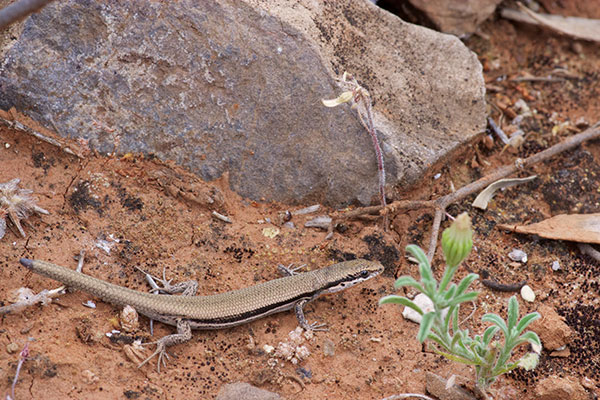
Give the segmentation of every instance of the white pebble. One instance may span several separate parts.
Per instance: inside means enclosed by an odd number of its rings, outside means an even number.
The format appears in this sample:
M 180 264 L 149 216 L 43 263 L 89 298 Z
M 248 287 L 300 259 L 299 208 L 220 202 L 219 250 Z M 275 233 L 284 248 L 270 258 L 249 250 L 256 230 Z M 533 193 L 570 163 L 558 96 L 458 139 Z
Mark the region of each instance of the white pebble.
M 508 256 L 511 260 L 524 263 L 524 264 L 527 263 L 528 258 L 526 253 L 524 251 L 517 249 L 513 249 L 508 255 Z
M 534 292 L 528 285 L 524 285 L 521 289 L 521 293 L 520 291 L 521 296 L 525 301 L 532 302 L 534 301 L 536 296 Z
M 263 347 L 263 351 L 264 349 L 265 353 L 269 354 L 273 352 L 274 348 L 273 346 L 266 344 Z
M 420 293 L 412 300 L 416 305 L 420 307 L 424 314 L 433 311 L 434 311 L 434 306 L 432 301 L 426 294 Z M 402 313 L 403 317 L 407 319 L 416 323 L 420 323 L 422 319 L 422 316 L 414 310 L 408 307 L 405 307 Z M 443 317 L 445 317 L 447 313 L 447 309 L 444 309 L 442 313 Z
M 559 271 L 561 268 L 560 264 L 558 260 L 555 261 L 554 260 L 551 267 L 553 271 Z
M 96 308 L 96 304 L 93 301 L 89 300 L 87 301 L 82 303 L 84 306 L 89 308 L 94 309 Z

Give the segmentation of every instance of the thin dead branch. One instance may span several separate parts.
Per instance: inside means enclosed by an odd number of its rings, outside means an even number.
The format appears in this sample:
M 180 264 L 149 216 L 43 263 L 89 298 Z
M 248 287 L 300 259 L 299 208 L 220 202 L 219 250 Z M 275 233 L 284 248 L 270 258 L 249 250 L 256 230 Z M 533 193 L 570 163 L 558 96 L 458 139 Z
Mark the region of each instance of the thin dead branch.
M 395 201 L 386 206 L 371 206 L 353 210 L 345 213 L 335 213 L 329 231 L 332 232 L 334 227 L 341 222 L 366 214 L 386 214 L 395 213 L 400 210 L 414 210 L 424 208 L 430 208 L 435 210 L 434 220 L 432 224 L 428 253 L 428 257 L 431 262 L 435 253 L 439 231 L 443 216 L 448 206 L 459 201 L 476 192 L 480 191 L 492 183 L 535 164 L 550 159 L 556 155 L 574 148 L 586 141 L 600 138 L 600 122 L 598 122 L 581 133 L 572 136 L 534 155 L 524 159 L 517 159 L 514 164 L 500 167 L 488 175 L 451 193 L 433 200 L 421 200 L 415 201 L 407 200 Z
M 66 153 L 77 157 L 80 159 L 84 158 L 82 149 L 72 148 L 70 147 L 75 147 L 65 143 L 60 139 L 54 138 L 46 134 L 44 134 L 28 126 L 26 122 L 24 123 L 18 120 L 19 115 L 11 109 L 7 112 L 0 111 L 0 121 L 9 127 L 29 134 L 60 149 Z

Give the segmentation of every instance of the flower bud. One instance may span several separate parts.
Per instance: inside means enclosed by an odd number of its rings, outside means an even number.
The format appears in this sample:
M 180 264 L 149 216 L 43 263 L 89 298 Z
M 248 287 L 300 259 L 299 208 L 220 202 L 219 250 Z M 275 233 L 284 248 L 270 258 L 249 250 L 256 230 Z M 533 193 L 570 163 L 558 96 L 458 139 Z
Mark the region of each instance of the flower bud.
M 445 229 L 442 235 L 442 247 L 446 262 L 449 267 L 457 267 L 469 254 L 473 245 L 472 238 L 471 220 L 466 212 L 461 214 L 457 217 L 449 228 Z

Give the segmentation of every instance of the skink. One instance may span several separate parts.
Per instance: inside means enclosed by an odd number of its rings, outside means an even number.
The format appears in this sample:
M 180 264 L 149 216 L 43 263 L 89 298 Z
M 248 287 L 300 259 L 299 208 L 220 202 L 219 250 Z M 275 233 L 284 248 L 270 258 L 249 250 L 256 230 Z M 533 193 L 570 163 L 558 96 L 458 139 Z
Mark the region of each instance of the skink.
M 323 325 L 309 324 L 304 317 L 303 310 L 304 305 L 322 295 L 339 291 L 379 275 L 383 271 L 383 267 L 379 262 L 360 259 L 338 263 L 321 269 L 303 273 L 295 273 L 286 269 L 288 276 L 245 288 L 209 296 L 194 296 L 197 286 L 195 282 L 185 288 L 180 284 L 162 289 L 169 293 L 184 291 L 184 295 L 178 296 L 140 292 L 113 284 L 67 268 L 44 261 L 22 258 L 21 264 L 36 273 L 58 281 L 68 286 L 94 295 L 105 301 L 119 306 L 130 305 L 140 313 L 152 319 L 177 327 L 177 333 L 166 336 L 156 341 L 157 349 L 151 356 L 141 363 L 140 367 L 158 354 L 158 371 L 162 362 L 165 363 L 166 350 L 168 346 L 185 342 L 192 338 L 191 329 L 203 330 L 228 328 L 239 325 L 279 312 L 294 308 L 300 324 L 303 328 L 310 330 L 319 330 Z M 164 286 L 168 286 L 168 282 L 163 281 Z

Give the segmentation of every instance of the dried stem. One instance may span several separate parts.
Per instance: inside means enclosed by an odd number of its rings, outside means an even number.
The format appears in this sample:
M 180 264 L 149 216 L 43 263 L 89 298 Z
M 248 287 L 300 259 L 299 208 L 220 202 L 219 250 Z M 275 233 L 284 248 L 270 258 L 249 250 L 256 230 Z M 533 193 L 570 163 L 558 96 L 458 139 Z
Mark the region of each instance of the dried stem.
M 525 159 L 517 159 L 514 164 L 500 167 L 490 174 L 451 193 L 433 200 L 413 201 L 402 200 L 393 202 L 385 207 L 381 206 L 374 206 L 357 209 L 341 215 L 335 215 L 332 224 L 336 224 L 344 220 L 357 217 L 364 214 L 372 214 L 377 212 L 386 214 L 395 212 L 399 210 L 411 210 L 423 208 L 435 208 L 434 220 L 432 224 L 428 254 L 428 259 L 432 260 L 436 249 L 440 226 L 444 212 L 448 206 L 463 199 L 471 194 L 479 191 L 496 181 L 506 177 L 524 168 L 549 159 L 558 154 L 573 149 L 585 141 L 600 138 L 600 122 L 598 122 L 581 133 L 574 135 L 551 147 Z
M 357 110 L 360 122 L 370 135 L 376 155 L 378 168 L 379 193 L 380 197 L 381 207 L 385 208 L 387 206 L 385 192 L 385 171 L 383 155 L 373 120 L 372 105 L 369 92 L 359 84 L 355 78 L 350 74 L 345 72 L 341 80 L 344 86 L 350 89 L 340 95 L 337 99 L 331 100 L 323 100 L 323 104 L 328 107 L 334 107 L 349 101 L 352 103 L 352 108 Z M 384 230 L 387 230 L 388 222 L 388 218 L 387 214 L 383 214 Z M 331 228 L 328 237 L 331 235 L 332 230 Z

